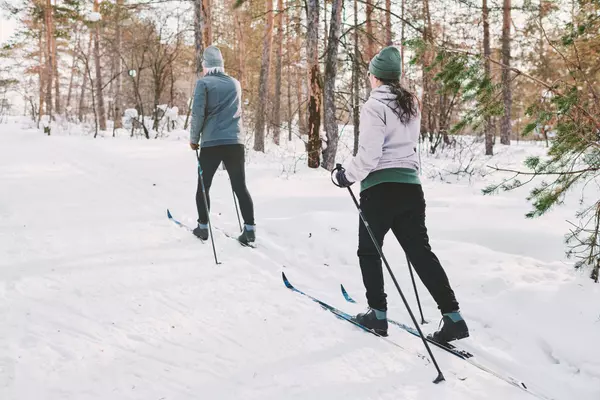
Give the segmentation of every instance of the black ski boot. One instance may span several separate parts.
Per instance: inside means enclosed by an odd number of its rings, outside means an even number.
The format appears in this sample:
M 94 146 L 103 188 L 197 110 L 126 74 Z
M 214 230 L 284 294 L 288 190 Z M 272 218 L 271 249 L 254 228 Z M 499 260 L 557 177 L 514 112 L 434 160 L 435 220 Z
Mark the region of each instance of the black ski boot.
M 374 309 L 369 309 L 367 312 L 358 314 L 353 318 L 354 321 L 367 328 L 372 330 L 379 335 L 384 336 L 388 336 L 387 329 L 388 331 L 388 323 L 387 318 L 381 319 L 377 319 L 376 313 Z
M 469 337 L 469 332 L 466 323 L 459 312 L 451 312 L 443 315 L 443 320 L 442 318 L 443 325 L 441 329 L 430 335 L 430 338 L 435 341 L 442 344 L 446 344 L 451 341 Z
M 238 237 L 238 241 L 243 244 L 245 245 L 249 245 L 254 242 L 256 238 L 255 231 L 254 229 L 248 229 L 245 225 L 242 234 Z
M 208 226 L 209 225 L 199 224 L 198 225 L 192 232 L 192 233 L 203 241 L 208 240 L 209 235 L 209 231 Z

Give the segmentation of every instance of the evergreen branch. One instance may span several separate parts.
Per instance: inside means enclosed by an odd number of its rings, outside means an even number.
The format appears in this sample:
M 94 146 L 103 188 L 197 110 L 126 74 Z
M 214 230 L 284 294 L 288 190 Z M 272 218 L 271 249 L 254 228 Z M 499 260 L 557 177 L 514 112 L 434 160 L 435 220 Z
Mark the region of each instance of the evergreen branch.
M 566 95 L 554 87 L 531 75 L 515 67 L 509 66 L 501 62 L 494 59 L 490 56 L 485 56 L 473 53 L 469 51 L 457 49 L 453 49 L 442 46 L 438 47 L 449 52 L 454 52 L 459 53 L 473 57 L 482 57 L 488 60 L 494 64 L 511 71 L 519 75 L 521 75 L 533 81 L 546 88 L 551 92 L 559 96 L 566 97 Z M 573 105 L 578 109 L 594 124 L 597 129 L 600 129 L 600 120 L 598 120 L 593 116 L 584 108 L 577 104 Z M 591 145 L 600 148 L 600 143 L 592 142 Z
M 592 167 L 580 170 L 572 171 L 550 172 L 543 172 L 539 171 L 529 172 L 501 168 L 494 166 L 487 165 L 487 167 L 493 170 L 500 172 L 509 172 L 517 174 L 516 175 L 513 179 L 517 176 L 521 175 L 528 176 L 537 176 L 544 175 L 553 176 L 560 175 L 558 176 L 569 175 L 582 174 L 588 172 L 592 172 L 599 171 L 600 167 Z

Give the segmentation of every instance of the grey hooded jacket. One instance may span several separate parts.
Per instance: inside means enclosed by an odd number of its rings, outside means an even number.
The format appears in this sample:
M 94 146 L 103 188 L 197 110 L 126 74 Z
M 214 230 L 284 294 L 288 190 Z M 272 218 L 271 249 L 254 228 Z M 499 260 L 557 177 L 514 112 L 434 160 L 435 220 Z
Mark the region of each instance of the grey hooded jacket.
M 241 97 L 242 93 L 240 83 L 235 79 L 223 73 L 214 73 L 205 76 L 197 81 L 194 96 L 190 137 L 190 143 L 197 144 L 201 141 L 201 147 L 209 147 L 221 145 L 244 144 L 243 138 Z
M 389 86 L 383 85 L 371 91 L 369 98 L 362 108 L 360 116 L 360 125 L 359 148 L 357 154 L 346 168 L 346 177 L 351 182 L 363 181 L 371 172 L 393 168 L 404 168 L 418 171 L 420 167 L 417 151 L 417 147 L 420 130 L 420 114 L 412 118 L 405 126 L 391 108 L 396 97 L 391 91 Z

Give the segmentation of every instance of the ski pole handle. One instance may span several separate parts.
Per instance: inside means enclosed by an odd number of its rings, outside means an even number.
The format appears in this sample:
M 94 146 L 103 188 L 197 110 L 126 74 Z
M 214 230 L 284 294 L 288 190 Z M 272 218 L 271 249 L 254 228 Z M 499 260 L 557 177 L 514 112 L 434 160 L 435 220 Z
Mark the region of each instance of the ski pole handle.
M 334 178 L 334 174 L 338 172 L 339 171 L 345 171 L 345 169 L 341 166 L 343 165 L 338 163 L 331 173 L 331 180 L 334 185 L 338 187 L 342 187 Z

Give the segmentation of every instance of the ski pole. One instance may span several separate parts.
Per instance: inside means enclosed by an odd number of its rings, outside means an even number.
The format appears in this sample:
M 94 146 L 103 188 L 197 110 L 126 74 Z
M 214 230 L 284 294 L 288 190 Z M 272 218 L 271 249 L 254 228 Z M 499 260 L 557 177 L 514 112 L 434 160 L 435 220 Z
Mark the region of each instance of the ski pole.
M 379 255 L 382 259 L 397 289 L 408 312 L 411 318 L 436 369 L 438 373 L 437 377 L 433 382 L 437 384 L 438 383 L 445 380 L 442 372 L 438 364 L 414 315 L 390 267 L 388 262 L 369 225 L 351 188 L 347 188 L 358 211 L 360 217 L 369 234 L 372 241 L 376 248 Z M 331 180 L 336 186 L 341 187 L 333 178 L 334 171 L 345 171 L 341 164 L 337 164 L 335 169 L 331 172 Z
M 421 324 L 426 324 L 427 322 L 424 318 L 421 305 L 417 288 L 413 272 L 413 269 L 410 261 L 407 254 L 405 253 L 408 266 L 416 298 L 421 318 Z
M 216 264 L 220 264 L 219 260 L 218 262 L 212 230 L 212 225 L 210 221 L 210 218 L 207 197 L 203 177 L 203 173 L 200 162 L 200 158 L 198 150 L 196 150 L 196 155 L 198 166 L 198 172 L 201 184 L 201 188 L 202 190 L 205 208 L 206 211 L 209 228 L 211 241 L 214 255 Z
M 242 231 L 242 227 L 239 210 L 235 193 L 232 186 L 232 190 L 234 202 L 236 210 L 236 214 L 238 219 L 238 223 L 239 225 L 240 231 Z
M 239 210 L 235 193 L 232 185 L 232 192 L 235 206 L 236 212 L 237 217 L 240 230 L 241 231 L 242 231 L 242 227 Z M 226 169 L 225 164 L 223 164 L 224 169 Z M 230 183 L 231 185 L 231 181 L 230 179 Z

